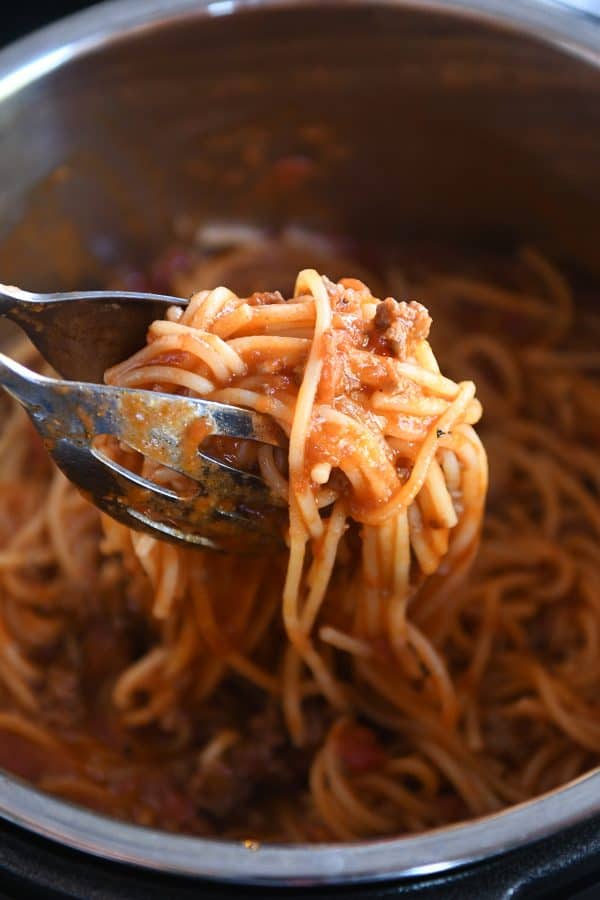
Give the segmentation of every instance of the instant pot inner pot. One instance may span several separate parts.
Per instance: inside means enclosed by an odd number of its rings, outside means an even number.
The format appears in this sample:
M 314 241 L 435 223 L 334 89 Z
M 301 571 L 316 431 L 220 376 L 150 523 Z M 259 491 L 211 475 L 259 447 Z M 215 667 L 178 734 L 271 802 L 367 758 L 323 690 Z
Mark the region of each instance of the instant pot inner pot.
M 0 184 L 0 268 L 2 280 L 38 290 L 101 285 L 107 268 L 124 262 L 138 266 L 173 241 L 175 228 L 185 238 L 207 223 L 257 225 L 275 230 L 291 224 L 399 245 L 408 239 L 423 238 L 476 246 L 529 241 L 559 259 L 598 269 L 600 177 L 597 154 L 600 125 L 600 76 L 593 66 L 517 33 L 476 23 L 473 19 L 386 5 L 330 6 L 316 3 L 299 8 L 259 9 L 216 17 L 201 14 L 127 34 L 75 59 L 0 101 Z
M 472 250 L 529 242 L 556 259 L 598 276 L 600 236 L 600 74 L 592 63 L 542 41 L 464 17 L 398 5 L 315 4 L 255 9 L 219 16 L 206 16 L 200 3 L 194 15 L 122 33 L 23 86 L 27 76 L 0 81 L 0 271 L 2 280 L 38 290 L 101 286 L 116 265 L 142 265 L 175 240 L 190 240 L 208 226 L 258 226 L 274 234 L 291 224 L 314 231 L 399 246 L 411 240 L 465 245 Z M 291 850 L 256 855 L 256 872 L 226 853 L 205 861 L 196 851 L 180 863 L 169 847 L 170 867 L 222 877 L 277 877 L 335 878 L 355 859 L 359 878 L 396 873 L 418 863 L 419 852 L 402 856 L 402 840 L 340 850 L 314 868 L 304 858 L 301 867 Z M 568 804 L 541 826 L 533 804 L 530 819 L 515 833 L 503 815 L 482 826 L 467 826 L 458 838 L 431 835 L 409 845 L 427 849 L 429 872 L 451 859 L 467 860 L 516 845 L 577 818 Z M 118 856 L 156 865 L 160 850 L 134 852 L 120 839 Z M 106 830 L 97 829 L 93 852 L 108 856 Z M 55 834 L 67 834 L 70 811 Z M 34 815 L 25 820 L 35 829 Z

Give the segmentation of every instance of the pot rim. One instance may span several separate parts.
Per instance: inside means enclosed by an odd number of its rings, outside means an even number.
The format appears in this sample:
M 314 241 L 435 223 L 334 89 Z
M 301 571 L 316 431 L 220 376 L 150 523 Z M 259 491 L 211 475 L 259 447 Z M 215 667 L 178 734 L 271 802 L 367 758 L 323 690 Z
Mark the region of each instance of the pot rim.
M 45 794 L 15 777 L 0 772 L 0 816 L 18 826 L 62 845 L 104 859 L 168 873 L 238 883 L 272 885 L 310 885 L 359 882 L 433 875 L 504 853 L 549 836 L 600 813 L 600 767 L 561 788 L 503 811 L 460 824 L 435 829 L 415 836 L 336 844 L 274 845 L 186 836 L 126 823 Z
M 348 844 L 290 845 L 264 845 L 175 835 L 119 821 L 46 795 L 15 777 L 0 772 L 0 816 L 14 824 L 66 846 L 106 859 L 175 874 L 206 877 L 223 881 L 277 885 L 337 883 L 419 876 L 437 873 L 501 853 L 545 837 L 600 812 L 600 767 L 553 792 L 492 815 L 415 836 L 364 841 Z M 319 5 L 320 0 L 110 0 L 45 27 L 0 51 L 0 102 L 69 61 L 112 42 L 192 16 L 223 16 L 257 8 L 276 9 Z M 600 20 L 559 0 L 377 0 L 378 4 L 468 17 L 529 35 L 600 68 Z M 333 0 L 333 5 L 366 5 L 364 0 Z

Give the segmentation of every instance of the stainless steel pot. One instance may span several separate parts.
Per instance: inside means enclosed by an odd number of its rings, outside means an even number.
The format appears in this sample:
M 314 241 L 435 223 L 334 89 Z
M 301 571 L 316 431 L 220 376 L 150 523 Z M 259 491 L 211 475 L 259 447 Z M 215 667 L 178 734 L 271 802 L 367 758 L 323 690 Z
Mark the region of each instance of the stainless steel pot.
M 104 270 L 122 261 L 142 262 L 180 233 L 203 224 L 240 222 L 274 228 L 291 223 L 389 241 L 425 236 L 477 245 L 528 240 L 598 276 L 600 265 L 600 22 L 553 0 L 392 0 L 327 3 L 311 0 L 115 0 L 47 28 L 0 53 L 0 278 L 36 290 L 101 284 Z M 171 872 L 269 884 L 345 882 L 438 872 L 514 848 L 600 813 L 600 773 L 593 773 L 551 794 L 498 815 L 421 836 L 341 846 L 254 847 L 168 835 L 116 822 L 43 795 L 10 776 L 0 776 L 0 815 L 24 828 L 95 855 Z M 300 159 L 309 178 L 271 181 L 279 160 Z

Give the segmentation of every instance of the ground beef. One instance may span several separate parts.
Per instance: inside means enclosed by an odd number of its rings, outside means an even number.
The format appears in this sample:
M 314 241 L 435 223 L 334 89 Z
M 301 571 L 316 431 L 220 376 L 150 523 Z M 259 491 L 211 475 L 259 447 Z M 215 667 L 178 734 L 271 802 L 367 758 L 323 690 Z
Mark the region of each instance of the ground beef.
M 521 768 L 531 755 L 532 748 L 541 745 L 548 736 L 547 725 L 522 717 L 510 719 L 501 717 L 492 712 L 483 716 L 482 729 L 486 751 L 512 768 Z
M 280 711 L 273 703 L 251 718 L 242 737 L 226 754 L 207 769 L 200 770 L 192 779 L 191 789 L 197 808 L 217 821 L 229 819 L 238 811 L 252 804 L 254 798 L 260 802 L 266 795 L 299 788 L 305 784 L 310 763 L 316 749 L 323 741 L 331 719 L 331 712 L 322 703 L 307 704 L 305 745 L 301 748 L 294 747 L 290 741 Z
M 389 297 L 378 304 L 374 320 L 375 328 L 381 331 L 394 355 L 402 360 L 406 360 L 412 353 L 416 344 L 428 337 L 431 324 L 431 318 L 426 308 L 415 300 L 408 303 L 404 301 L 399 302 Z
M 255 292 L 245 301 L 251 306 L 262 306 L 282 303 L 285 299 L 279 291 L 263 292 Z

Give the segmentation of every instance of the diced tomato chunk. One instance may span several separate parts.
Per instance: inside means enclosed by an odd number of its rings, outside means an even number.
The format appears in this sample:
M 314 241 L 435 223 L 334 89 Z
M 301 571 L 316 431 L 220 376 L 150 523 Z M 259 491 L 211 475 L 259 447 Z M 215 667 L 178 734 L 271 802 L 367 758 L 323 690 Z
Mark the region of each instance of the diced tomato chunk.
M 380 768 L 384 765 L 387 759 L 387 755 L 373 731 L 367 727 L 352 725 L 343 730 L 338 743 L 338 752 L 346 768 L 351 772 L 360 773 Z

